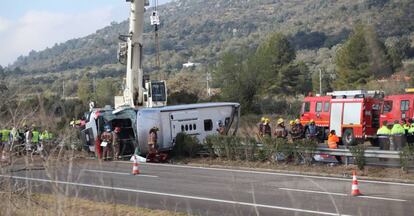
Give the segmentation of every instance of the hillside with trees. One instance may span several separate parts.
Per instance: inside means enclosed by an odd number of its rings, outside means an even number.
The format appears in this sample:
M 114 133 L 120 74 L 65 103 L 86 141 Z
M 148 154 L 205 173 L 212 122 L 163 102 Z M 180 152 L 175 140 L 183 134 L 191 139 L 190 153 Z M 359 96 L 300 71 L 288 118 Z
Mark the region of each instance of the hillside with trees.
M 218 74 L 215 80 L 224 80 L 227 76 L 240 78 L 237 82 L 247 84 L 247 88 L 239 89 L 247 94 L 241 99 L 224 90 L 231 87 L 215 82 L 214 87 L 222 87 L 223 98 L 238 100 L 250 100 L 258 95 L 262 98 L 278 95 L 294 96 L 305 93 L 310 90 L 319 91 L 319 71 L 322 71 L 323 91 L 339 88 L 374 86 L 373 81 L 389 77 L 403 68 L 402 62 L 414 56 L 412 45 L 414 32 L 414 2 L 410 0 L 369 0 L 359 1 L 337 0 L 213 0 L 178 0 L 159 7 L 162 23 L 160 34 L 160 69 L 155 66 L 155 57 L 156 51 L 153 30 L 149 23 L 149 13 L 145 24 L 144 48 L 145 56 L 144 71 L 151 74 L 156 78 L 172 79 L 171 83 L 178 88 L 185 85 L 177 84 L 177 76 L 187 73 L 197 76 L 196 84 L 205 82 L 207 72 Z M 76 97 L 81 96 L 84 100 L 97 99 L 96 92 L 101 89 L 112 89 L 102 101 L 108 102 L 112 96 L 121 93 L 122 79 L 125 72 L 124 66 L 117 63 L 118 35 L 127 33 L 128 21 L 114 23 L 88 36 L 67 41 L 42 51 L 32 51 L 26 56 L 21 56 L 11 65 L 3 70 L 8 86 L 24 86 L 23 94 L 42 93 L 67 97 Z M 189 101 L 199 100 L 206 97 L 205 92 L 193 90 L 184 93 L 182 89 L 170 89 L 170 93 L 181 96 L 185 93 Z M 201 67 L 186 69 L 182 65 L 188 61 L 202 63 Z M 189 83 L 194 82 L 189 79 L 179 79 Z M 262 75 L 256 76 L 255 71 L 260 71 Z M 356 59 L 360 65 L 353 65 Z M 81 95 L 88 91 L 91 95 Z

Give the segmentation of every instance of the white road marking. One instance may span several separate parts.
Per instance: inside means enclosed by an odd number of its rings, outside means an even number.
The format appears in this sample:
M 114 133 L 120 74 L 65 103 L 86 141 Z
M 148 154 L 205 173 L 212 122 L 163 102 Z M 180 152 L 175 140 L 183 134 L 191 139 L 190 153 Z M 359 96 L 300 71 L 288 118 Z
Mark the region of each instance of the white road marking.
M 175 167 L 180 168 L 195 169 L 208 170 L 221 171 L 230 172 L 228 171 L 242 173 L 257 174 L 270 175 L 281 176 L 298 177 L 309 178 L 318 179 L 329 180 L 350 181 L 351 178 L 328 177 L 320 176 L 316 176 L 301 174 L 296 174 L 282 173 L 258 171 L 246 170 L 229 169 L 223 168 L 201 167 L 200 166 L 182 165 L 160 164 L 150 163 L 146 163 L 142 165 L 156 166 Z M 389 182 L 384 181 L 364 180 L 358 180 L 358 182 L 370 183 L 377 184 L 383 184 L 390 185 L 405 186 L 414 187 L 414 184 L 409 183 Z M 119 161 L 115 161 L 118 163 L 125 163 L 127 162 Z
M 348 194 L 340 193 L 325 192 L 321 191 L 304 190 L 300 189 L 283 188 L 279 188 L 277 189 L 288 191 L 300 192 L 309 193 L 323 194 L 341 196 L 349 196 Z M 358 198 L 364 198 L 381 200 L 394 201 L 402 202 L 406 202 L 407 200 L 391 198 L 381 197 L 370 196 L 366 196 L 362 195 L 363 196 L 355 196 Z
M 52 183 L 57 184 L 61 184 L 93 188 L 113 190 L 139 193 L 171 197 L 189 199 L 222 203 L 255 207 L 274 209 L 288 211 L 307 213 L 321 215 L 334 215 L 349 216 L 342 214 L 338 213 L 326 212 L 310 210 L 296 208 L 292 208 L 280 206 L 269 205 L 253 203 L 242 202 L 227 200 L 217 199 L 204 197 L 184 195 L 158 192 L 141 190 L 132 189 L 116 187 L 97 185 L 95 185 L 80 183 L 61 181 L 45 179 L 34 178 L 17 176 L 1 175 L 0 176 L 1 177 L 34 181 Z
M 311 193 L 322 194 L 332 195 L 343 196 L 347 196 L 347 194 L 339 193 L 326 192 L 320 191 L 303 190 L 299 189 L 283 188 L 277 188 L 280 190 L 290 191 L 299 192 Z
M 84 171 L 96 173 L 103 173 L 110 174 L 123 175 L 127 175 L 132 176 L 132 174 L 123 172 L 116 172 L 101 170 L 96 170 L 84 169 Z M 143 177 L 158 178 L 158 176 L 152 175 L 138 174 L 140 175 L 135 175 L 138 176 Z

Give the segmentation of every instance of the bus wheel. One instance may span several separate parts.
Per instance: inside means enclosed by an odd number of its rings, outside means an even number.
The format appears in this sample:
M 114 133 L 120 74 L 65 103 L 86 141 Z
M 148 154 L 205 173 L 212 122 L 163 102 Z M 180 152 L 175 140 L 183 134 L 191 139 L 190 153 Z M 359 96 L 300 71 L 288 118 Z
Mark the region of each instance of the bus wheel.
M 354 133 L 352 129 L 347 129 L 343 132 L 342 137 L 342 143 L 346 146 L 353 146 L 357 144 L 356 139 Z

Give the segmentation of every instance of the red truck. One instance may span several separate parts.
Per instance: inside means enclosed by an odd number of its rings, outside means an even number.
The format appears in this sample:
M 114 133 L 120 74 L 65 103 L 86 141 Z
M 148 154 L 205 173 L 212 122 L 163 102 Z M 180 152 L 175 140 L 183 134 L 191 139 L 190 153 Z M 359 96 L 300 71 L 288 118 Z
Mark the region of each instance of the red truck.
M 383 105 L 382 106 L 380 119 L 381 121 L 381 125 L 382 127 L 382 122 L 385 120 L 389 122 L 394 122 L 395 120 L 408 119 L 413 119 L 414 115 L 414 94 L 402 94 L 400 95 L 394 95 L 386 96 L 384 99 Z M 408 89 L 405 91 L 409 92 L 413 92 L 414 89 Z
M 301 123 L 305 125 L 309 123 L 310 120 L 314 120 L 320 129 L 320 139 L 322 140 L 326 139 L 330 130 L 335 130 L 344 145 L 352 145 L 369 140 L 374 145 L 376 145 L 375 138 L 377 130 L 380 126 L 380 117 L 381 107 L 383 102 L 384 94 L 376 91 L 354 90 L 356 91 L 337 91 L 328 93 L 328 96 L 310 96 L 305 98 L 302 108 L 301 115 Z

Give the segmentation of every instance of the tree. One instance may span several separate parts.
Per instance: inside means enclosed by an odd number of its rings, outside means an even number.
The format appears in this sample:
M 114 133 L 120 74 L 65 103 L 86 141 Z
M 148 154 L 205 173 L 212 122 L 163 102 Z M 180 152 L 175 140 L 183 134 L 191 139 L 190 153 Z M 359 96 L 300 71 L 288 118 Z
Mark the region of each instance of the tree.
M 280 73 L 283 68 L 294 60 L 296 54 L 293 48 L 287 38 L 283 35 L 279 33 L 275 33 L 269 37 L 266 41 L 261 44 L 258 48 L 255 55 L 255 59 L 257 64 L 256 69 L 256 73 L 262 73 L 264 82 L 263 84 L 266 88 L 262 88 L 262 93 L 266 93 L 277 94 L 282 92 L 280 80 L 284 75 Z
M 5 75 L 5 70 L 4 69 L 0 64 L 0 80 L 3 80 L 4 79 L 6 74 Z
M 387 51 L 390 56 L 391 61 L 394 69 L 397 69 L 403 66 L 402 64 L 402 60 L 406 59 L 408 56 L 411 46 L 411 42 L 409 38 L 407 37 L 403 37 L 399 38 L 395 37 L 392 37 L 387 39 L 385 44 L 387 48 Z
M 114 104 L 115 89 L 113 84 L 113 80 L 110 78 L 106 78 L 101 80 L 100 80 L 97 82 L 95 98 L 96 98 L 96 102 L 98 106 L 102 106 L 109 105 L 113 106 Z
M 214 81 L 221 89 L 221 95 L 224 100 L 240 102 L 243 107 L 243 111 L 246 112 L 252 111 L 255 99 L 261 87 L 260 82 L 260 74 L 255 73 L 257 70 L 254 57 L 248 50 L 244 50 L 237 53 L 226 53 L 222 56 L 217 68 L 214 70 L 213 77 Z
M 335 82 L 337 88 L 340 89 L 361 88 L 362 87 L 371 80 L 375 78 L 381 78 L 386 77 L 392 74 L 392 66 L 384 45 L 378 38 L 373 28 L 358 24 L 351 35 L 345 43 L 339 50 L 336 57 L 337 78 Z
M 83 104 L 85 105 L 89 103 L 92 98 L 92 92 L 91 83 L 86 74 L 85 73 L 80 81 L 79 80 L 77 92 L 78 97 Z

